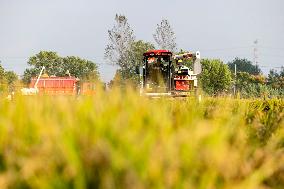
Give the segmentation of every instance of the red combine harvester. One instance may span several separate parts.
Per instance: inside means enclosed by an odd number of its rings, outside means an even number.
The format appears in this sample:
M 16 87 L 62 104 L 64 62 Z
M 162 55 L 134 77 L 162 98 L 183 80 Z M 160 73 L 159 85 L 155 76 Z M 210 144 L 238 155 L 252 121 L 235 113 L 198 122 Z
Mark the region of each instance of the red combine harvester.
M 197 75 L 201 73 L 200 56 L 200 52 L 192 53 L 186 53 L 179 55 L 173 55 L 171 51 L 165 50 L 150 50 L 144 54 L 144 59 L 143 64 L 140 68 L 140 75 L 141 93 L 147 96 L 153 97 L 168 96 L 176 97 L 183 96 L 188 96 L 192 93 L 194 93 L 197 87 Z M 182 61 L 189 59 L 193 61 L 193 71 L 188 68 L 187 66 L 183 65 Z

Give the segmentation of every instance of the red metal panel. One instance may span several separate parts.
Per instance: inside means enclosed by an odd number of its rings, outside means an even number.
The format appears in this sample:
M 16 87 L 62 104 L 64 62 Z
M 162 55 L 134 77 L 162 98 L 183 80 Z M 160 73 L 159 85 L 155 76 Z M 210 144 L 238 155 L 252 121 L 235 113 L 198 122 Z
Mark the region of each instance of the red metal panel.
M 152 50 L 148 51 L 142 55 L 147 56 L 148 56 L 152 54 L 155 55 L 167 55 L 171 56 L 172 54 L 170 51 L 166 50 Z
M 176 80 L 175 83 L 175 89 L 177 90 L 188 91 L 189 89 L 189 81 L 183 80 Z
M 49 78 L 40 78 L 37 86 L 39 90 L 40 93 L 53 94 L 73 94 L 76 92 L 76 88 L 75 88 L 77 80 L 77 79 L 73 77 L 69 78 L 61 77 L 51 77 Z M 33 78 L 31 81 L 30 86 L 31 88 L 34 87 L 37 78 Z

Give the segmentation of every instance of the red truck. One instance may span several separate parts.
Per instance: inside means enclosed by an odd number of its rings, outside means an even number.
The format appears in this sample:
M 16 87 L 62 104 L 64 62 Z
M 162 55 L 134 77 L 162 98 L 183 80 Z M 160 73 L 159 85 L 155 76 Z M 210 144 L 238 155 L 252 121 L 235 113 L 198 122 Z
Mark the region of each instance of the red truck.
M 36 85 L 37 80 L 38 80 L 37 87 L 39 95 L 40 94 L 57 95 L 59 94 L 70 95 L 74 95 L 78 93 L 78 85 L 79 79 L 78 79 L 74 77 L 40 77 L 42 78 L 36 79 L 38 78 L 32 78 L 29 87 L 31 88 Z

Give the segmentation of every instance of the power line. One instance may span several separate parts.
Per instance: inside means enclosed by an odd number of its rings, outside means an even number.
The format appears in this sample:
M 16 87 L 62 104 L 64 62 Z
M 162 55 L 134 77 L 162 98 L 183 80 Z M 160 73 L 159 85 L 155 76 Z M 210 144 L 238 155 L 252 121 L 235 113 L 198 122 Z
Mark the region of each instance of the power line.
M 284 47 L 282 48 L 281 46 L 280 48 L 276 47 L 263 46 L 259 46 L 259 48 L 267 49 L 274 50 L 279 50 L 284 51 Z
M 254 65 L 257 66 L 258 64 L 258 49 L 257 48 L 258 42 L 257 38 L 254 42 L 253 57 Z
M 227 51 L 231 50 L 244 49 L 248 49 L 252 47 L 253 46 L 244 46 L 240 47 L 233 47 L 223 48 L 217 49 L 219 48 L 215 49 L 201 49 L 199 50 L 203 52 L 210 51 Z
M 279 69 L 284 68 L 282 65 L 282 67 L 278 67 L 268 66 L 260 66 L 258 67 L 265 68 L 274 68 Z
M 277 57 L 284 58 L 284 55 L 270 54 L 265 54 L 261 53 L 260 56 L 266 56 L 273 57 Z

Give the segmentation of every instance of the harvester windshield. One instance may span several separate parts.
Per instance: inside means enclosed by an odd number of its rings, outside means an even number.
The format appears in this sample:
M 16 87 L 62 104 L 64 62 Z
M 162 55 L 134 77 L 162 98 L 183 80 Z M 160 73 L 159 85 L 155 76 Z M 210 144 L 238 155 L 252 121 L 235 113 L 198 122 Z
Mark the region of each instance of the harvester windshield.
M 172 53 L 168 51 L 162 50 L 158 50 L 154 51 L 148 51 L 148 52 L 144 54 L 144 66 L 143 64 L 144 70 L 143 79 L 144 83 L 144 87 L 147 92 L 167 92 L 170 88 L 170 73 L 171 59 Z

